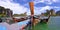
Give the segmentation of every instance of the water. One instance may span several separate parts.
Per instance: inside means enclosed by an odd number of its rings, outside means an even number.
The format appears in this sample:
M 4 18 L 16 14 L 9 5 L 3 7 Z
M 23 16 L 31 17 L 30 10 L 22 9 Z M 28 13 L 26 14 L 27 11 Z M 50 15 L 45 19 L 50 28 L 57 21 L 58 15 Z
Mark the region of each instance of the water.
M 50 30 L 60 30 L 60 16 L 56 16 L 58 17 L 51 17 L 48 23 L 48 26 Z
M 55 16 L 57 17 L 52 17 L 50 18 L 48 23 L 46 24 L 39 24 L 41 23 L 37 24 L 37 26 L 35 26 L 34 30 L 60 30 L 60 16 Z M 24 22 L 15 23 L 20 27 L 25 24 L 25 26 L 27 22 L 28 24 L 28 21 L 22 21 Z M 1 22 L 0 25 L 0 30 L 7 30 L 7 27 L 5 25 L 1 25 Z M 12 29 L 14 28 L 9 28 Z
M 34 30 L 60 30 L 60 16 L 55 16 L 57 17 L 52 17 L 50 18 L 48 23 L 47 24 L 43 23 L 42 25 L 42 23 L 38 23 L 34 28 Z

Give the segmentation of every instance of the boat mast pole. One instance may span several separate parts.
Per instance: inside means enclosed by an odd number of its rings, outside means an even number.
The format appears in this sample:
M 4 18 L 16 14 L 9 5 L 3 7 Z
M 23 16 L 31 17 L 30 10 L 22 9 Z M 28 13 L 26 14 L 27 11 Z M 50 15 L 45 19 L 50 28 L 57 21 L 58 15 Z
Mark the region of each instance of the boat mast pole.
M 29 2 L 30 7 L 31 17 L 31 30 L 33 30 L 32 25 L 34 28 L 34 2 L 32 1 L 33 2 Z

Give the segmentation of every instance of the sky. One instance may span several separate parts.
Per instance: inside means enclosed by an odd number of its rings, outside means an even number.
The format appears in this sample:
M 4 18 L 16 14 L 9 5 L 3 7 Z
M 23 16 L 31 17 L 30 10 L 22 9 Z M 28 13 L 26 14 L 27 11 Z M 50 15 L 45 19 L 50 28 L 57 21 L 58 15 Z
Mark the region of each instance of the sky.
M 11 9 L 13 12 L 13 14 L 20 14 L 26 12 L 27 12 L 28 15 L 30 15 L 30 11 L 29 2 L 33 1 L 31 0 L 0 0 L 0 6 L 4 6 L 3 7 Z M 49 11 L 50 9 L 54 9 L 56 11 L 60 10 L 60 1 L 58 0 L 33 0 L 34 4 L 34 14 L 40 14 L 45 12 L 47 8 Z

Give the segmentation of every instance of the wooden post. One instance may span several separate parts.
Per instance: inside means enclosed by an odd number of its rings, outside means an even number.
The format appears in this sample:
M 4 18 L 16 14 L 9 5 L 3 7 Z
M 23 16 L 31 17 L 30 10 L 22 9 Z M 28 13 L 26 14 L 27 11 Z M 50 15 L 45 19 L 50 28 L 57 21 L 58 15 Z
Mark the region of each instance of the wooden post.
M 31 15 L 34 15 L 34 3 L 32 2 L 29 3 L 30 7 Z
M 32 2 L 29 3 L 30 7 L 31 17 L 31 24 L 32 22 L 31 26 L 31 30 L 33 30 L 32 27 L 33 26 L 34 28 L 34 17 L 33 19 L 34 15 L 34 3 Z

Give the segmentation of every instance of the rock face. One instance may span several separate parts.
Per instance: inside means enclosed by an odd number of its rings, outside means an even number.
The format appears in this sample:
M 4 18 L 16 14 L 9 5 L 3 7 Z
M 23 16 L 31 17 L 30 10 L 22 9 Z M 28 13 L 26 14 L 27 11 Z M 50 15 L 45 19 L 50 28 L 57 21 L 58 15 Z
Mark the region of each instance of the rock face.
M 56 14 L 60 16 L 60 11 L 57 11 Z

